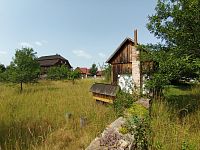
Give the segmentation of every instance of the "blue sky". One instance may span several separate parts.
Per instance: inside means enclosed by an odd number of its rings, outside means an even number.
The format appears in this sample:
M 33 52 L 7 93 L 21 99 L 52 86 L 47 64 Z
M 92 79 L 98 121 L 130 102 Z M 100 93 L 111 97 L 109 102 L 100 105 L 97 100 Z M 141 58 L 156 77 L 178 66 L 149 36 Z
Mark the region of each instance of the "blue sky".
M 126 37 L 133 37 L 133 30 L 138 28 L 138 42 L 143 44 L 150 43 L 157 43 L 158 41 L 146 28 L 146 24 L 148 20 L 147 16 L 153 14 L 157 0 L 0 0 L 0 62 L 8 66 L 15 53 L 15 50 L 25 46 L 33 47 L 36 52 L 38 57 L 45 55 L 59 54 L 67 58 L 74 68 L 78 66 L 85 67 L 90 67 L 94 63 L 102 65 L 106 60 L 115 50 L 124 39 Z

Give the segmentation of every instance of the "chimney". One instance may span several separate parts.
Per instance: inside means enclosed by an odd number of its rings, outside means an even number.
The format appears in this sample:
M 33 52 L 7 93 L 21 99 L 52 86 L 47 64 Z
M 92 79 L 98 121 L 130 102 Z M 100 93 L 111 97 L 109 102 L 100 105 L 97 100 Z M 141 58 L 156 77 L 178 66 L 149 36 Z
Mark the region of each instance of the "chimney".
M 137 30 L 138 29 L 134 30 L 134 44 L 136 47 L 138 43 Z

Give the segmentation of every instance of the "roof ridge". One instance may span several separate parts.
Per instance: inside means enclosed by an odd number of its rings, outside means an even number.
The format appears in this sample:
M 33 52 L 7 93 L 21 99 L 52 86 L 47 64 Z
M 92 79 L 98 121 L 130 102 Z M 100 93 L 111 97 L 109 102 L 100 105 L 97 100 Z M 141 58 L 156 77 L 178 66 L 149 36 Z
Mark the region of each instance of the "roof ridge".
M 106 63 L 108 63 L 112 58 L 119 50 L 126 41 L 129 40 L 134 43 L 134 42 L 130 37 L 126 37 L 122 42 L 121 44 L 120 42 L 120 44 L 111 56 L 107 59 Z

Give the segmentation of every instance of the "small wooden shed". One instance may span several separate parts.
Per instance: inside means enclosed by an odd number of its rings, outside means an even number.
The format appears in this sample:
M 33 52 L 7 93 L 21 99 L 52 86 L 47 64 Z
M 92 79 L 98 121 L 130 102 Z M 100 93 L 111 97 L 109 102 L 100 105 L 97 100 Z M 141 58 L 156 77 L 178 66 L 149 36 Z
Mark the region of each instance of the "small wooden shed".
M 115 85 L 100 83 L 95 83 L 95 85 L 94 83 L 90 89 L 90 92 L 92 92 L 93 96 L 94 99 L 100 101 L 106 102 L 109 103 L 113 103 L 113 101 L 116 97 L 117 94 L 119 90 L 119 86 Z

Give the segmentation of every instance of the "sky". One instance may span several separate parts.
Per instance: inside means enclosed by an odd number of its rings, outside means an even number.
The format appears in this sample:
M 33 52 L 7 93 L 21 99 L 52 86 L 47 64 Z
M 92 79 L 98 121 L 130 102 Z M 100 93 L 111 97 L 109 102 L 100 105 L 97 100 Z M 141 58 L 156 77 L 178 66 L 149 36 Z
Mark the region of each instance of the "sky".
M 152 43 L 156 43 L 159 41 L 146 29 L 146 24 L 148 21 L 148 15 L 152 15 L 156 11 L 154 10 L 157 0 L 0 0 L 0 64 L 9 65 L 13 58 L 16 50 L 25 47 L 32 47 L 37 54 L 37 57 L 49 55 L 59 54 L 66 58 L 74 68 L 78 67 L 91 67 L 92 63 L 102 66 L 109 57 L 126 37 L 130 37 L 133 38 L 133 33 L 134 29 L 138 29 L 138 42 L 142 44 Z

